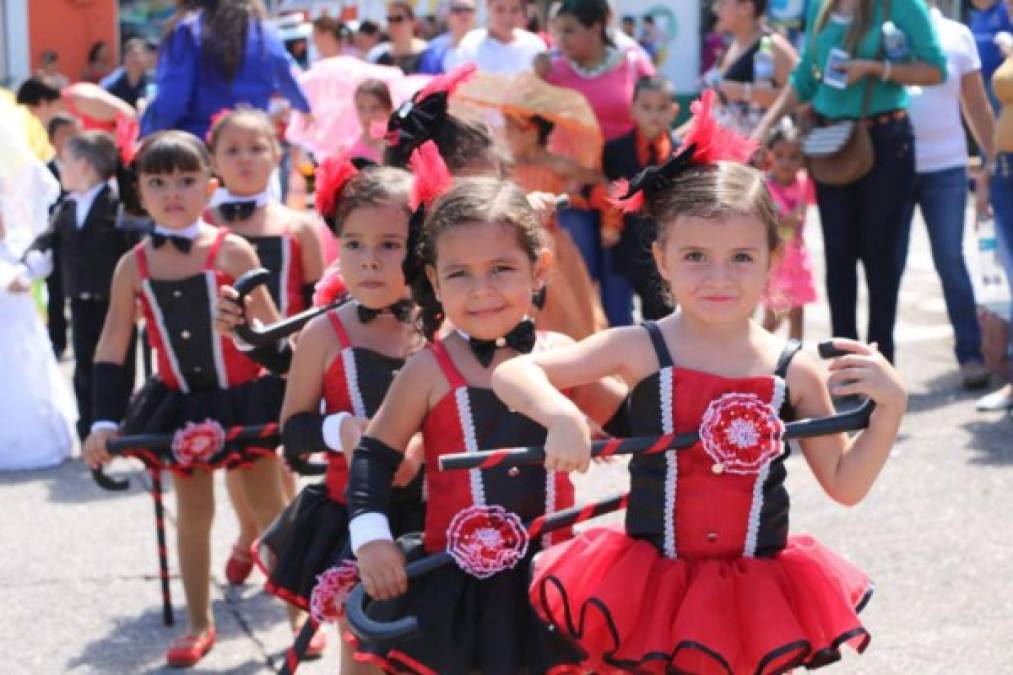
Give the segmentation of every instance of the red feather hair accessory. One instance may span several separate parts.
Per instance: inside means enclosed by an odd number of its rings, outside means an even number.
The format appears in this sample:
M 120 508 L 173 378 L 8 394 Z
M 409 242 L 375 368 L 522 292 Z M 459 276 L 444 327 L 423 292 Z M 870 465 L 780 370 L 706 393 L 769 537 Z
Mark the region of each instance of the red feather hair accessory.
M 683 140 L 683 147 L 696 146 L 692 158 L 692 164 L 708 164 L 720 161 L 728 161 L 747 163 L 758 147 L 757 143 L 742 136 L 733 131 L 722 126 L 717 122 L 712 112 L 714 101 L 716 97 L 714 90 L 708 89 L 702 95 L 700 99 L 692 103 L 690 108 L 693 115 L 692 127 Z
M 410 169 L 414 175 L 414 182 L 409 204 L 410 210 L 415 211 L 421 205 L 428 206 L 438 197 L 448 190 L 452 184 L 453 178 L 434 141 L 430 140 L 424 143 L 412 153 L 409 162 Z
M 466 82 L 474 76 L 478 69 L 476 64 L 472 63 L 460 66 L 449 72 L 434 78 L 422 88 L 414 99 L 418 103 L 434 93 L 445 93 L 448 97 L 453 94 L 457 87 Z
M 332 218 L 335 212 L 338 200 L 346 184 L 360 172 L 351 161 L 351 155 L 348 151 L 339 155 L 329 156 L 323 160 L 316 170 L 315 203 L 318 213 L 325 218 Z
M 683 140 L 680 152 L 659 165 L 648 166 L 629 181 L 622 179 L 612 184 L 608 200 L 614 207 L 624 213 L 636 213 L 643 207 L 645 198 L 669 186 L 674 179 L 690 167 L 725 161 L 746 163 L 756 150 L 757 144 L 718 124 L 712 113 L 715 96 L 714 90 L 708 90 L 691 107 L 693 115 L 692 127 Z

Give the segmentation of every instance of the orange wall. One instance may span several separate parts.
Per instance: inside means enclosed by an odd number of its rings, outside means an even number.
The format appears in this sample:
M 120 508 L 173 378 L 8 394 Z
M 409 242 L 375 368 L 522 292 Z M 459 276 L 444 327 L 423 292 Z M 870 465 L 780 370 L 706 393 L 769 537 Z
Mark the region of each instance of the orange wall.
M 39 67 L 40 56 L 43 51 L 54 50 L 59 56 L 59 69 L 73 81 L 79 80 L 86 64 L 88 51 L 95 42 L 103 39 L 113 51 L 113 58 L 118 60 L 117 0 L 28 0 L 31 65 L 33 71 Z

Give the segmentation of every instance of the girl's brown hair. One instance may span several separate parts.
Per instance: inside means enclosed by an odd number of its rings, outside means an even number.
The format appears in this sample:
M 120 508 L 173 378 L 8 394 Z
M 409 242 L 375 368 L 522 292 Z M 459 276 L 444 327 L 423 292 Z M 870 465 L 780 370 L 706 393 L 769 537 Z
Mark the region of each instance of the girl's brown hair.
M 372 166 L 363 169 L 348 181 L 341 190 L 333 216 L 324 218 L 335 234 L 340 236 L 344 220 L 348 217 L 351 212 L 359 208 L 381 206 L 388 204 L 402 205 L 406 214 L 410 213 L 408 202 L 411 185 L 411 174 L 401 169 L 381 166 Z
M 669 182 L 667 188 L 645 196 L 644 211 L 658 223 L 657 241 L 663 247 L 669 230 L 680 216 L 688 216 L 709 219 L 719 219 L 735 214 L 748 214 L 756 217 L 765 225 L 769 250 L 774 251 L 780 246 L 777 212 L 761 172 L 754 168 L 737 162 L 720 161 L 715 163 L 691 167 L 678 175 Z
M 361 82 L 356 88 L 354 92 L 353 99 L 363 95 L 368 95 L 375 98 L 389 111 L 393 111 L 394 105 L 388 85 L 379 79 L 370 78 Z
M 210 158 L 206 146 L 195 136 L 187 132 L 178 130 L 169 130 L 155 133 L 146 137 L 141 143 L 134 160 L 137 174 L 166 174 L 178 171 L 183 172 L 203 171 L 210 174 Z
M 229 126 L 240 121 L 262 127 L 263 133 L 268 137 L 270 142 L 276 151 L 280 152 L 280 146 L 278 142 L 275 127 L 269 116 L 264 111 L 245 105 L 241 105 L 215 117 L 213 123 L 208 132 L 207 143 L 211 153 L 214 153 L 222 135 Z
M 495 223 L 513 229 L 520 247 L 533 263 L 537 259 L 544 245 L 540 218 L 521 189 L 511 182 L 491 177 L 458 178 L 450 190 L 436 200 L 428 210 L 416 253 L 425 265 L 435 267 L 437 260 L 437 245 L 440 236 L 451 229 L 473 223 Z M 412 295 L 420 310 L 420 329 L 428 340 L 433 340 L 444 319 L 444 311 L 426 274 L 418 274 L 412 282 Z

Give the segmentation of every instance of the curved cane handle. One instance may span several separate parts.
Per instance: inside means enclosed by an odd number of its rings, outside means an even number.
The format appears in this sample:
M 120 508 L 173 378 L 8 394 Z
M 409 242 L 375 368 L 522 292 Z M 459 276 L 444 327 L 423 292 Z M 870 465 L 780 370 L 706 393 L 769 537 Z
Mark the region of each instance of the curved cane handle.
M 367 616 L 364 605 L 366 596 L 364 587 L 360 582 L 351 591 L 346 601 L 345 610 L 350 629 L 359 639 L 370 642 L 386 642 L 393 641 L 414 633 L 418 631 L 418 620 L 413 616 L 407 616 L 391 622 L 378 622 Z
M 239 338 L 254 347 L 264 347 L 275 343 L 301 330 L 304 325 L 315 318 L 338 306 L 341 302 L 335 302 L 325 306 L 310 308 L 292 316 L 267 326 L 255 328 L 248 322 L 235 326 L 233 330 Z M 239 296 L 237 301 L 245 313 L 245 298 L 258 287 L 268 282 L 271 273 L 263 267 L 248 271 L 238 278 L 233 285 Z
M 303 476 L 314 476 L 323 475 L 327 472 L 328 464 L 325 462 L 312 462 L 304 459 L 299 455 L 285 453 L 284 457 L 290 468 L 295 472 Z
M 129 489 L 129 479 L 115 479 L 110 477 L 104 473 L 103 469 L 101 467 L 90 470 L 95 483 L 104 490 L 113 491 L 124 491 Z
M 379 622 L 368 617 L 365 610 L 365 586 L 360 582 L 350 592 L 345 605 L 346 617 L 353 633 L 362 640 L 381 643 L 395 640 L 415 633 L 418 629 L 418 619 L 411 615 L 389 622 Z M 445 566 L 454 560 L 447 551 L 441 551 L 412 562 L 405 566 L 405 571 L 409 580 L 423 575 Z

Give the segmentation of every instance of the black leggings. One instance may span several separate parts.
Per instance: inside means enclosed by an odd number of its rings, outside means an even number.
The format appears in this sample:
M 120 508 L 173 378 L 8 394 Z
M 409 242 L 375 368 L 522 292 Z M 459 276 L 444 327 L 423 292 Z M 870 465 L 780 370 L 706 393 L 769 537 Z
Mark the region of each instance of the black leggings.
M 898 249 L 906 205 L 914 188 L 915 172 L 913 131 L 906 115 L 889 114 L 876 117 L 870 127 L 875 159 L 872 171 L 861 179 L 845 186 L 833 186 L 817 183 L 817 198 L 824 240 L 826 267 L 826 284 L 830 307 L 833 336 L 857 339 L 857 264 L 860 260 L 865 272 L 869 295 L 869 317 L 867 341 L 878 343 L 880 350 L 890 361 L 894 360 L 893 332 L 896 316 L 900 280 L 897 271 Z

